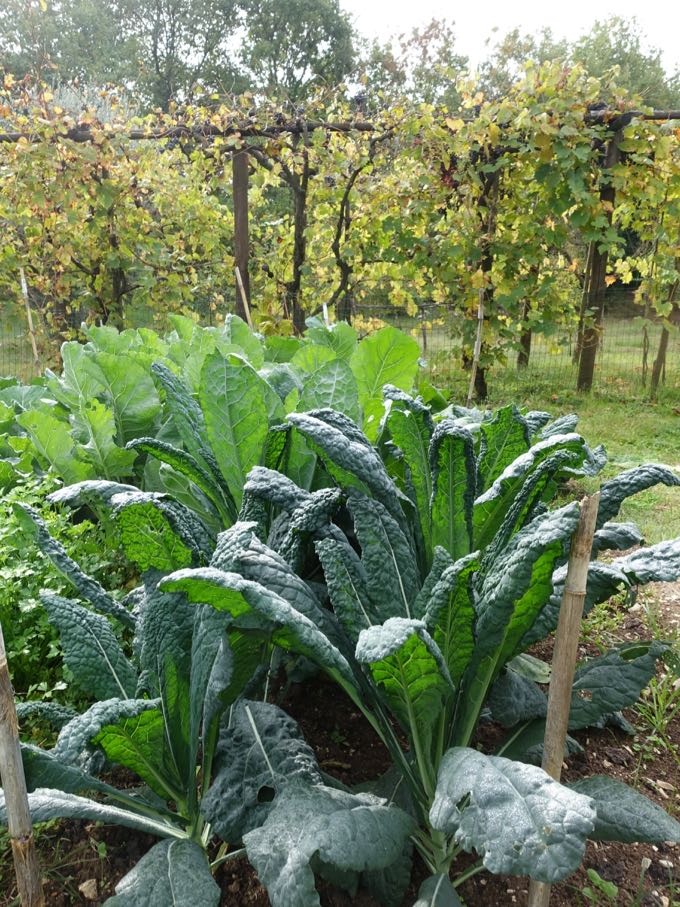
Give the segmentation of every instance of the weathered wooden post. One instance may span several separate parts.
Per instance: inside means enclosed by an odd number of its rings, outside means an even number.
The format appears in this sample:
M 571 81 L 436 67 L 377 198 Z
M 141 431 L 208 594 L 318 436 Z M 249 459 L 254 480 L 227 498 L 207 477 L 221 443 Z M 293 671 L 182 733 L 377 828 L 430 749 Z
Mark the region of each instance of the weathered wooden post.
M 555 638 L 542 763 L 542 768 L 555 780 L 560 781 L 568 725 L 581 622 L 587 586 L 588 571 L 600 497 L 599 492 L 582 499 L 579 523 L 572 540 L 565 586 Z M 550 896 L 550 884 L 532 880 L 529 889 L 528 907 L 548 907 Z
M 40 872 L 34 840 L 19 739 L 18 724 L 1 623 L 0 625 L 0 778 L 3 790 L 19 896 L 22 907 L 44 907 L 44 897 Z
M 596 355 L 601 337 L 604 319 L 604 304 L 606 288 L 606 277 L 608 254 L 606 247 L 602 252 L 598 243 L 594 243 L 589 258 L 589 273 L 585 276 L 584 293 L 585 308 L 595 311 L 593 323 L 584 326 L 580 339 L 580 354 L 577 387 L 578 391 L 591 391 L 593 381 Z M 607 143 L 603 165 L 605 173 L 615 166 L 621 159 L 621 153 L 618 146 L 623 136 L 619 129 Z M 605 209 L 605 217 L 611 226 L 615 197 L 615 188 L 610 179 L 600 190 L 600 199 Z
M 241 288 L 237 278 L 236 289 L 236 312 L 242 319 L 247 320 L 246 306 L 242 298 L 244 295 L 249 309 L 250 302 L 249 267 L 249 233 L 248 210 L 249 160 L 248 152 L 243 150 L 232 153 L 232 186 L 234 217 L 234 251 L 235 267 L 240 275 Z

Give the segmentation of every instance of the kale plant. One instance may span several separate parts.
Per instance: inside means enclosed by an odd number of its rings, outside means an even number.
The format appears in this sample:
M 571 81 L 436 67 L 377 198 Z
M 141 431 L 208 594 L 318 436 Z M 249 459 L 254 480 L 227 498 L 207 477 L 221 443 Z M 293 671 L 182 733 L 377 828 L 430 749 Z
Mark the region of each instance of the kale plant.
M 549 679 L 549 668 L 525 651 L 556 628 L 570 542 L 580 514 L 577 502 L 550 509 L 561 483 L 571 477 L 597 474 L 606 461 L 603 449 L 592 451 L 573 429 L 575 416 L 551 422 L 547 413 L 521 414 L 511 406 L 494 414 L 452 410 L 435 424 L 427 406 L 388 387 L 388 411 L 375 447 L 347 416 L 331 409 L 291 415 L 289 421 L 325 467 L 329 487 L 311 494 L 281 474 L 259 467 L 251 471 L 244 492 L 244 510 L 258 517 L 222 533 L 210 566 L 179 570 L 161 581 L 160 588 L 227 616 L 242 628 L 244 638 L 261 639 L 310 659 L 338 683 L 367 718 L 391 754 L 394 768 L 373 788 L 410 815 L 410 839 L 434 876 L 423 886 L 423 897 L 435 889 L 458 904 L 454 886 L 479 868 L 554 882 L 578 868 L 587 840 L 679 840 L 680 825 L 639 793 L 615 780 L 598 776 L 569 785 L 558 784 L 534 764 L 542 739 L 547 697 L 536 682 Z M 281 778 L 272 786 L 273 805 L 260 828 L 244 835 L 245 848 L 276 906 L 319 904 L 307 870 L 285 856 L 313 824 L 320 805 Z M 619 710 L 634 703 L 653 674 L 661 646 L 639 642 L 584 661 L 577 671 L 570 720 L 571 730 L 618 719 Z M 636 551 L 607 565 L 594 559 L 589 576 L 586 609 L 623 587 L 680 576 L 680 539 Z M 677 486 L 680 481 L 666 466 L 643 466 L 603 483 L 593 556 L 606 548 L 626 548 L 640 539 L 633 526 L 611 523 L 625 497 L 658 482 Z M 408 881 L 408 843 L 392 868 L 370 883 L 385 903 L 397 903 Z M 490 716 L 508 730 L 496 753 L 487 755 L 474 748 L 476 728 Z M 460 851 L 475 851 L 481 859 L 451 886 L 447 875 Z M 353 888 L 359 868 L 336 863 L 335 880 Z M 369 830 L 356 825 L 353 838 L 364 836 L 366 853 L 374 846 Z M 330 855 L 312 865 L 329 875 Z
M 24 743 L 23 752 L 31 812 L 35 823 L 63 816 L 112 822 L 162 838 L 120 882 L 110 904 L 129 907 L 163 903 L 217 905 L 221 896 L 210 870 L 240 852 L 229 847 L 255 838 L 276 803 L 285 799 L 313 810 L 317 820 L 297 842 L 294 863 L 296 880 L 309 891 L 314 889 L 313 865 L 326 861 L 330 870 L 376 878 L 401 854 L 413 823 L 408 814 L 372 793 L 357 794 L 328 785 L 309 746 L 304 742 L 294 721 L 273 705 L 248 698 L 261 690 L 265 665 L 275 642 L 271 621 L 239 620 L 206 604 L 195 608 L 181 595 L 158 588 L 163 573 L 185 565 L 220 564 L 228 557 L 228 539 L 222 538 L 212 556 L 213 539 L 194 513 L 173 499 L 109 482 L 85 482 L 57 493 L 56 500 L 78 507 L 86 503 L 106 516 L 130 559 L 142 573 L 142 584 L 124 596 L 106 591 L 93 577 L 86 575 L 49 531 L 37 512 L 24 504 L 15 511 L 74 592 L 75 599 L 48 592 L 41 597 L 50 622 L 59 631 L 65 659 L 75 681 L 97 701 L 81 715 L 56 704 L 31 702 L 19 707 L 20 714 L 38 714 L 62 728 L 50 751 Z M 116 766 L 134 772 L 138 786 L 115 786 Z M 217 840 L 222 842 L 211 867 L 206 853 Z M 0 817 L 4 821 L 4 805 L 0 795 Z M 374 846 L 365 852 L 366 837 Z

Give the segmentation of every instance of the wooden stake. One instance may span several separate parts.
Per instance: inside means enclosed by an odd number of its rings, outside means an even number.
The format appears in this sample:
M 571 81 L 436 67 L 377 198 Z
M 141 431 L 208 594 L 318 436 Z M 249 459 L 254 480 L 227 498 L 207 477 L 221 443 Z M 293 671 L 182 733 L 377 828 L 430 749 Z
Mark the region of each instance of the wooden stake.
M 564 593 L 561 605 L 553 655 L 542 763 L 542 768 L 555 780 L 560 780 L 567 732 L 578 646 L 594 532 L 599 505 L 600 493 L 598 492 L 581 500 L 579 524 L 572 540 Z M 546 883 L 530 880 L 528 907 L 548 907 L 551 886 Z
M 243 150 L 232 153 L 232 191 L 234 214 L 234 262 L 241 275 L 240 287 L 237 283 L 236 304 L 236 312 L 240 317 L 245 318 L 246 306 L 242 304 L 243 297 L 250 301 L 249 262 L 249 213 L 248 209 L 249 181 L 249 156 L 247 151 Z
M 34 362 L 40 373 L 42 370 L 41 363 L 38 351 L 35 332 L 33 323 L 27 284 L 23 267 L 19 268 L 22 295 L 24 299 L 30 338 L 33 352 Z
M 477 328 L 470 376 L 470 380 L 466 404 L 467 408 L 471 408 L 474 394 L 476 377 L 481 354 L 482 336 L 484 320 L 484 299 L 485 291 L 480 287 L 478 297 L 478 305 Z
M 235 274 L 238 287 L 240 292 L 243 309 L 246 317 L 247 322 L 251 330 L 253 330 L 253 325 L 248 301 L 241 275 L 238 265 L 235 269 Z
M 19 896 L 22 907 L 45 907 L 40 871 L 34 840 L 19 739 L 18 724 L 2 629 L 0 624 L 0 771 Z

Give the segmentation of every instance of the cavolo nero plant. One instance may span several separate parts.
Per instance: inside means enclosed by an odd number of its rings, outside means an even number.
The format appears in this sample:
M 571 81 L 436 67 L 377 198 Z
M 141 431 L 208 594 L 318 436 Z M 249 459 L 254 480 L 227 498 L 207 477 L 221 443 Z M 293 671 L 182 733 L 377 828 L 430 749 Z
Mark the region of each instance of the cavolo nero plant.
M 210 871 L 241 851 L 232 849 L 258 830 L 271 811 L 274 773 L 290 782 L 285 796 L 310 805 L 317 818 L 296 844 L 296 879 L 314 890 L 313 868 L 322 854 L 331 868 L 343 867 L 346 877 L 363 875 L 364 884 L 380 889 L 383 871 L 397 860 L 412 825 L 408 815 L 372 793 L 354 793 L 328 785 L 309 746 L 302 739 L 294 721 L 270 703 L 247 698 L 261 691 L 276 634 L 273 622 L 236 619 L 207 605 L 191 607 L 184 596 L 158 589 L 162 575 L 184 564 L 221 563 L 231 549 L 230 537 L 221 537 L 213 555 L 214 540 L 192 511 L 170 498 L 110 482 L 84 482 L 56 493 L 51 500 L 79 508 L 86 505 L 102 515 L 143 577 L 143 583 L 124 596 L 111 594 L 78 567 L 32 507 L 17 506 L 17 516 L 74 591 L 74 599 L 45 591 L 41 597 L 49 619 L 60 634 L 65 660 L 77 685 L 96 702 L 82 714 L 52 703 L 31 702 L 19 704 L 19 715 L 36 714 L 61 728 L 53 749 L 22 745 L 32 819 L 37 822 L 66 817 L 105 821 L 154 834 L 162 839 L 119 883 L 110 904 L 128 907 L 163 903 L 217 905 L 221 895 Z M 109 772 L 119 766 L 135 773 L 139 785 L 117 787 Z M 334 496 L 321 491 L 311 509 L 331 513 Z M 291 551 L 307 536 L 303 525 L 287 534 Z M 365 853 L 365 835 L 352 836 L 357 825 L 374 841 L 375 849 Z
M 351 420 L 332 409 L 289 415 L 288 420 L 323 464 L 329 487 L 310 493 L 279 473 L 259 467 L 251 471 L 244 492 L 245 510 L 259 516 L 222 533 L 210 566 L 179 570 L 160 581 L 160 588 L 228 616 L 244 633 L 310 659 L 340 685 L 363 713 L 391 753 L 393 768 L 373 786 L 404 817 L 401 854 L 376 887 L 386 903 L 398 903 L 408 880 L 410 849 L 414 844 L 433 875 L 422 888 L 423 898 L 437 892 L 458 904 L 455 886 L 479 868 L 554 882 L 577 868 L 588 840 L 680 840 L 680 825 L 635 790 L 600 775 L 568 785 L 558 784 L 533 764 L 540 756 L 547 699 L 539 684 L 549 680 L 549 667 L 525 651 L 556 628 L 570 540 L 578 522 L 579 504 L 549 507 L 565 479 L 598 473 L 606 461 L 603 449 L 592 451 L 573 429 L 575 416 L 552 422 L 545 413 L 451 411 L 435 424 L 426 405 L 387 387 L 388 410 L 375 448 Z M 261 826 L 243 835 L 244 846 L 275 906 L 319 904 L 308 870 L 287 857 L 327 800 L 312 778 L 292 783 L 273 760 L 268 785 L 271 806 Z M 642 466 L 603 483 L 586 609 L 623 587 L 680 576 L 680 540 L 640 549 L 607 565 L 595 559 L 604 548 L 628 548 L 641 539 L 632 525 L 611 523 L 625 497 L 658 482 L 677 486 L 680 481 L 666 466 Z M 623 723 L 618 710 L 634 703 L 653 674 L 661 645 L 636 642 L 580 663 L 575 680 L 569 728 L 573 730 L 609 721 Z M 326 852 L 312 867 L 352 889 L 360 868 Z M 479 723 L 491 718 L 507 730 L 495 753 L 487 755 L 474 748 Z M 461 851 L 476 851 L 480 861 L 449 884 L 448 873 Z M 366 853 L 375 847 L 374 828 L 356 825 L 352 840 L 363 838 Z

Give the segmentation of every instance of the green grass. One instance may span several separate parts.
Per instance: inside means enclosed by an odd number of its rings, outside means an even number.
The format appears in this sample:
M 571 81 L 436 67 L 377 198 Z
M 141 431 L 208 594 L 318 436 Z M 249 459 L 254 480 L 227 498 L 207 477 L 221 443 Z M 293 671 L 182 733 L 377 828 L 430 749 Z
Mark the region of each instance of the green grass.
M 677 469 L 680 477 L 680 392 L 676 401 L 668 393 L 655 404 L 639 398 L 626 400 L 595 390 L 589 394 L 582 394 L 570 389 L 546 389 L 541 382 L 530 388 L 514 383 L 490 382 L 490 397 L 487 405 L 493 408 L 512 402 L 523 408 L 545 410 L 556 416 L 576 411 L 580 420 L 578 429 L 592 447 L 603 443 L 610 459 L 603 476 L 607 478 L 645 462 L 663 463 Z M 657 486 L 628 499 L 624 504 L 619 519 L 637 523 L 649 544 L 680 536 L 680 488 Z M 465 392 L 460 392 L 466 376 L 461 370 L 455 380 L 447 384 L 434 370 L 433 381 L 448 390 L 456 402 L 464 402 Z M 584 492 L 594 487 L 589 483 L 581 483 Z

